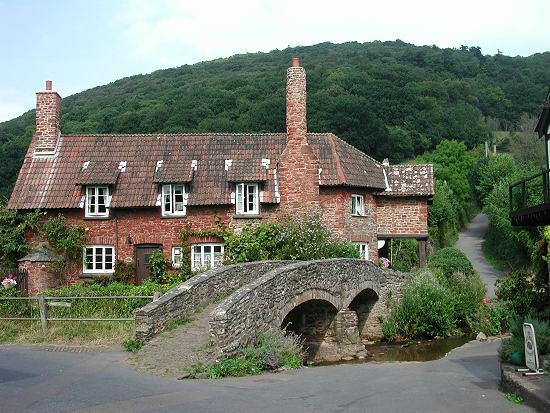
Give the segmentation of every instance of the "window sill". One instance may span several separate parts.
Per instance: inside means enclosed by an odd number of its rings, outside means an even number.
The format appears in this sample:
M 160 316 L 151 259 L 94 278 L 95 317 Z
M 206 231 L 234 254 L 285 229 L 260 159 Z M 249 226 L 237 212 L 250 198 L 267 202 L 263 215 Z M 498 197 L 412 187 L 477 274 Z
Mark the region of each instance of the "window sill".
M 262 216 L 258 214 L 249 214 L 251 215 L 243 214 L 235 214 L 234 213 L 233 218 L 238 219 L 262 219 Z
M 353 214 L 350 216 L 357 218 L 367 218 L 367 215 L 363 215 Z
M 184 218 L 188 215 L 184 214 L 182 215 L 161 215 L 161 219 L 173 219 Z
M 110 220 L 111 218 L 111 216 L 86 216 L 85 215 L 84 220 Z
M 112 276 L 114 273 L 114 271 L 110 271 L 112 272 L 95 272 L 91 273 L 87 272 L 83 272 L 77 277 L 82 278 L 92 278 L 108 276 Z

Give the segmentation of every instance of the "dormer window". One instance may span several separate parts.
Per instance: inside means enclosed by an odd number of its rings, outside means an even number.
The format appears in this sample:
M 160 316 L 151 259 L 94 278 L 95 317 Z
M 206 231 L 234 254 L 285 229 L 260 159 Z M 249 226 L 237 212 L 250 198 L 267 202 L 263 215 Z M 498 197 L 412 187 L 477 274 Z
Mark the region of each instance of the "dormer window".
M 184 184 L 166 184 L 162 186 L 162 194 L 161 198 L 162 216 L 184 216 L 186 213 L 186 206 L 187 196 Z
M 364 199 L 363 195 L 352 195 L 352 215 L 357 216 L 364 216 Z
M 256 183 L 238 183 L 236 186 L 236 194 L 235 192 L 236 200 L 236 215 L 259 215 L 259 185 Z
M 110 198 L 109 187 L 105 186 L 86 186 L 85 212 L 85 216 L 93 218 L 104 217 L 109 217 L 109 210 Z

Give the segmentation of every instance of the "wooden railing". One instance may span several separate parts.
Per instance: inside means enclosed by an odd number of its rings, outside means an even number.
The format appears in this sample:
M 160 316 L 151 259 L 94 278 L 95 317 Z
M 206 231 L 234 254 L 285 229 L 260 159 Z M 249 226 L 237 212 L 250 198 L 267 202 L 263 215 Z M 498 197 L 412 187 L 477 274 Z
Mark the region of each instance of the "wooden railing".
M 543 205 L 550 202 L 550 191 L 549 187 L 550 181 L 549 177 L 550 169 L 546 169 L 540 173 L 523 179 L 509 186 L 509 199 L 510 213 L 516 213 L 522 210 Z

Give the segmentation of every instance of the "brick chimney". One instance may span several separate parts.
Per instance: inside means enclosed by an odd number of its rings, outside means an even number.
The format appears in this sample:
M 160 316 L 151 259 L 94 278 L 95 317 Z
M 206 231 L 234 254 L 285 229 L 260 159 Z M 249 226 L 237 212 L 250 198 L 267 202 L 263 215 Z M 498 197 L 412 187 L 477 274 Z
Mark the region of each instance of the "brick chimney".
M 294 57 L 287 71 L 286 98 L 286 135 L 287 141 L 286 146 L 281 156 L 278 168 L 281 210 L 292 215 L 320 213 L 319 186 L 319 163 L 308 142 L 307 137 L 306 94 L 306 76 L 305 69 L 300 66 L 299 58 Z
M 36 130 L 33 138 L 34 150 L 34 155 L 51 155 L 55 153 L 60 135 L 60 118 L 61 98 L 59 94 L 52 90 L 52 80 L 46 80 L 46 90 L 41 92 L 37 92 L 36 113 Z

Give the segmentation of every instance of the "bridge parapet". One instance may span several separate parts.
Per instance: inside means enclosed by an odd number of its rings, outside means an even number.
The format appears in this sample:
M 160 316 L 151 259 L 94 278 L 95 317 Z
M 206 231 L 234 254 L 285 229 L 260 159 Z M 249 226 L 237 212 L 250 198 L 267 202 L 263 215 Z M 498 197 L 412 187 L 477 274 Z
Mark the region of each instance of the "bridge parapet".
M 376 314 L 381 316 L 383 311 L 387 311 L 386 301 L 389 296 L 398 297 L 401 293 L 401 287 L 408 274 L 382 269 L 370 262 L 354 259 L 329 259 L 304 262 L 295 262 L 269 271 L 254 281 L 240 288 L 227 298 L 210 315 L 210 333 L 217 341 L 222 353 L 232 354 L 239 348 L 254 344 L 259 334 L 272 328 L 279 328 L 285 317 L 292 309 L 309 300 L 321 300 L 329 302 L 338 310 L 346 309 L 357 295 L 367 289 L 373 290 L 378 297 Z

